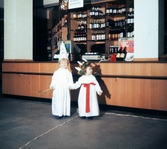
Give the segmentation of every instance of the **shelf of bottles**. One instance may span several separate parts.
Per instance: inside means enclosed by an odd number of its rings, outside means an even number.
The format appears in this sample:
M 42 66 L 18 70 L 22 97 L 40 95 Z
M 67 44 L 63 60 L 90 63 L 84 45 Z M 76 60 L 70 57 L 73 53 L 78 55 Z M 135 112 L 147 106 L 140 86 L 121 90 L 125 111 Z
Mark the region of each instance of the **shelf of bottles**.
M 131 5 L 128 7 L 124 4 L 118 4 L 108 3 L 106 7 L 106 15 L 108 15 L 109 16 L 106 22 L 106 26 L 112 29 L 108 32 L 111 34 L 117 34 L 112 37 L 111 38 L 109 34 L 110 39 L 116 39 L 124 37 L 133 37 L 134 35 L 134 31 L 133 33 L 134 27 L 134 9 L 133 4 L 129 4 Z
M 134 7 L 133 3 L 131 3 L 128 9 L 127 16 L 127 24 L 126 22 L 127 26 L 127 35 L 125 36 L 130 37 L 134 37 Z
M 108 38 L 106 39 L 111 40 L 118 40 L 118 38 L 126 37 L 126 5 L 124 4 L 123 4 L 110 3 L 106 4 L 106 16 L 107 14 L 106 27 L 110 28 L 108 30 Z
M 78 42 L 86 42 L 87 40 L 87 12 L 84 10 L 85 11 L 73 12 L 70 17 L 71 21 L 71 30 L 70 28 L 71 35 L 71 39 L 73 39 L 73 41 Z
M 77 29 L 74 30 L 73 40 L 76 42 L 82 42 L 87 40 L 87 21 L 79 21 L 78 24 Z
M 89 31 L 91 35 L 91 39 L 89 40 L 96 41 L 104 41 L 106 39 L 105 36 L 105 29 L 106 25 L 105 20 L 104 8 L 103 8 L 99 6 L 95 6 L 91 8 L 89 12 L 90 21 L 89 22 Z M 99 45 L 100 47 L 100 44 Z
M 101 50 L 99 51 L 111 52 L 110 48 L 111 46 L 118 47 L 118 40 L 119 38 L 128 37 L 134 37 L 134 13 L 133 0 L 127 0 L 123 1 L 115 1 L 97 4 L 92 5 L 88 7 L 84 10 L 79 11 L 70 13 L 70 20 L 71 24 L 70 31 L 71 34 L 70 39 L 73 40 L 79 44 L 85 44 L 87 45 L 87 49 L 93 51 L 99 49 L 104 49 L 106 50 Z M 100 48 L 97 48 L 98 44 Z M 120 51 L 118 50 L 120 49 L 116 50 L 114 51 Z
M 112 54 L 115 53 L 117 53 L 116 57 L 117 59 L 121 59 L 125 57 L 126 55 L 126 49 L 119 49 L 118 43 L 118 39 L 126 37 L 127 38 L 134 37 L 134 12 L 133 1 L 131 0 L 129 0 L 125 2 L 127 3 L 118 3 L 114 2 L 110 3 L 106 3 L 106 51 Z
M 47 33 L 47 59 L 49 62 L 52 58 L 52 30 L 48 30 Z

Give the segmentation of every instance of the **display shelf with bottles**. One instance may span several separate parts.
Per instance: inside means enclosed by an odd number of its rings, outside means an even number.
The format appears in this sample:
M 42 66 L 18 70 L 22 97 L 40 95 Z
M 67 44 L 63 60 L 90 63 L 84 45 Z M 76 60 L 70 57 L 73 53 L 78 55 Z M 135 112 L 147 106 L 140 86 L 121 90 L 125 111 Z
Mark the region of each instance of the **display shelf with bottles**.
M 106 33 L 105 28 L 106 24 L 105 15 L 105 3 L 99 3 L 101 4 L 90 5 L 88 8 L 88 12 L 87 10 L 88 16 L 88 36 L 87 49 L 89 49 L 88 52 L 101 53 L 105 53 L 105 40 L 106 38 L 105 31 Z
M 118 0 L 114 1 L 106 1 L 93 4 L 89 5 L 83 9 L 75 9 L 74 11 L 70 11 L 70 39 L 75 41 L 78 44 L 85 44 L 87 48 L 87 52 L 89 52 L 110 53 L 110 47 L 113 46 L 118 46 L 118 39 L 121 38 L 125 37 L 129 37 L 129 38 L 134 36 L 134 13 L 133 0 Z
M 57 23 L 52 30 L 52 35 L 51 40 L 52 50 L 51 48 L 52 52 L 51 58 L 52 57 L 53 59 L 54 54 L 58 52 L 58 45 L 57 45 L 59 41 L 63 40 L 67 40 L 68 32 L 67 33 L 68 21 L 68 16 L 66 13 Z
M 127 10 L 129 6 L 129 1 L 131 0 L 121 0 L 123 1 L 118 1 L 110 2 L 106 3 L 106 52 L 110 52 L 110 47 L 114 46 L 118 46 L 118 39 L 121 38 L 127 37 Z M 116 50 L 119 51 L 119 50 L 120 49 Z M 130 29 L 129 27 L 128 29 Z
M 47 48 L 46 46 L 47 50 L 47 60 L 50 61 L 52 60 L 52 30 L 50 29 L 51 30 L 47 30 Z

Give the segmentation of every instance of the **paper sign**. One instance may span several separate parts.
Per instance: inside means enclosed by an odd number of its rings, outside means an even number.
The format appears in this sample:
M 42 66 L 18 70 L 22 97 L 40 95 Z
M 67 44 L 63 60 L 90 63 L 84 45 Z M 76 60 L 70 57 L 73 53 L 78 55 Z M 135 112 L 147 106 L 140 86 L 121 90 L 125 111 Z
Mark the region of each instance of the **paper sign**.
M 84 5 L 83 0 L 69 0 L 68 5 L 68 9 L 71 9 L 83 7 L 83 3 Z

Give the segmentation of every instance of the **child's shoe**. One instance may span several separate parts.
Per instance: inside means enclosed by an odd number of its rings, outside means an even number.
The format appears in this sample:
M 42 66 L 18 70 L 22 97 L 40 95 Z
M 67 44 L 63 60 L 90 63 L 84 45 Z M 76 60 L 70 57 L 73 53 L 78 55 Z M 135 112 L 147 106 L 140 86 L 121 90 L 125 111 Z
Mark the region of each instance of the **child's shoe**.
M 91 120 L 93 119 L 93 117 L 89 117 L 86 119 Z
M 61 116 L 56 116 L 55 115 L 56 119 L 61 119 L 63 117 Z

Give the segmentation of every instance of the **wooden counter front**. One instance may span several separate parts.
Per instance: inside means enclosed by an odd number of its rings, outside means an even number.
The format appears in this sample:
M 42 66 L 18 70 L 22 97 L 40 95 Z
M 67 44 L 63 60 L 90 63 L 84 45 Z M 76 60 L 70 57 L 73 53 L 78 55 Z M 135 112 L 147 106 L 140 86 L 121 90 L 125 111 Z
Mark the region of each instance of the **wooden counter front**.
M 97 73 L 96 77 L 99 82 L 101 87 L 103 91 L 103 95 L 99 97 L 99 103 L 104 104 L 118 106 L 147 109 L 167 111 L 167 91 L 166 93 L 167 85 L 167 63 L 158 63 L 152 62 L 141 63 L 137 62 L 125 63 L 113 63 L 103 62 L 98 65 L 98 63 L 92 64 L 97 67 L 93 70 Z M 31 97 L 46 98 L 51 99 L 52 95 L 52 91 L 50 90 L 44 93 L 39 92 L 49 88 L 50 83 L 53 72 L 59 67 L 57 62 L 2 62 L 2 93 L 9 95 L 18 95 Z M 75 63 L 71 63 L 68 68 L 73 72 L 74 81 L 76 81 L 79 77 L 75 68 L 79 64 Z M 76 101 L 79 89 L 77 90 L 72 90 L 71 92 L 72 100 Z

